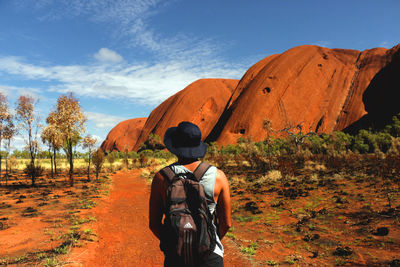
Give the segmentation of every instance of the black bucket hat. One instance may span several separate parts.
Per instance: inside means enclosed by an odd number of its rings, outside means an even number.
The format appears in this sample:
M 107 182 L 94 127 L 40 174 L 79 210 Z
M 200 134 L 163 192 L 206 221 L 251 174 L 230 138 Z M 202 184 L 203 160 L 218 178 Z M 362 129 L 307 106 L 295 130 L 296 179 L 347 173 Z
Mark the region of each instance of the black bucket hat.
M 167 149 L 174 154 L 186 158 L 200 158 L 204 157 L 207 149 L 207 145 L 201 140 L 201 132 L 198 126 L 190 122 L 183 121 L 176 127 L 172 127 L 167 130 L 164 136 L 164 143 Z

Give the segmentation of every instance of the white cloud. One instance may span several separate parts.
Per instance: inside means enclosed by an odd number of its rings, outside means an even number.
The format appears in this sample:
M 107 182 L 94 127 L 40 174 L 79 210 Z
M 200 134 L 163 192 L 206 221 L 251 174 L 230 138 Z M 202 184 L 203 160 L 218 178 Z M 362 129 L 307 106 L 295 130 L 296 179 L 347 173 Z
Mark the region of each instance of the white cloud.
M 95 1 L 71 0 L 67 2 L 55 0 L 38 0 L 34 3 L 26 0 L 17 0 L 22 8 L 36 8 L 41 10 L 41 14 L 46 14 L 42 19 L 48 20 L 79 16 L 84 16 L 97 23 L 102 23 L 111 31 L 113 36 L 118 38 L 122 36 L 127 39 L 127 45 L 133 44 L 153 53 L 152 61 L 131 64 L 114 51 L 104 47 L 94 55 L 101 62 L 114 62 L 112 64 L 72 65 L 66 66 L 33 64 L 16 57 L 0 57 L 0 73 L 12 74 L 20 77 L 17 78 L 45 81 L 49 82 L 47 90 L 64 93 L 70 91 L 80 96 L 86 96 L 94 98 L 117 99 L 129 99 L 133 101 L 153 105 L 158 104 L 165 99 L 200 78 L 211 78 L 218 77 L 239 79 L 244 73 L 248 64 L 238 65 L 232 64 L 221 59 L 218 55 L 222 45 L 212 39 L 201 39 L 181 33 L 176 35 L 168 36 L 156 32 L 150 25 L 150 18 L 165 8 L 166 2 L 158 0 L 109 0 Z
M 0 84 L 0 92 L 1 92 L 9 98 L 9 101 L 15 100 L 17 97 L 21 95 L 30 96 L 37 100 L 42 99 L 47 99 L 47 98 L 41 95 L 41 89 L 29 87 L 20 87 L 5 85 Z
M 114 51 L 107 48 L 101 48 L 95 55 L 94 53 L 94 58 L 102 62 L 112 62 L 116 63 L 124 61 L 123 60 L 122 56 L 117 53 Z
M 108 115 L 100 113 L 92 112 L 85 112 L 86 117 L 87 115 L 88 120 L 94 123 L 96 127 L 101 128 L 110 128 L 115 126 L 120 122 L 128 119 L 126 118 L 115 116 Z M 97 136 L 98 140 L 102 140 L 101 138 Z
M 93 98 L 116 99 L 129 99 L 135 102 L 139 102 L 150 105 L 158 104 L 168 97 L 182 89 L 194 81 L 200 78 L 218 77 L 227 78 L 240 78 L 244 72 L 244 67 L 229 64 L 216 60 L 199 61 L 195 58 L 190 58 L 174 60 L 166 60 L 151 64 L 142 63 L 135 65 L 122 64 L 102 65 L 39 66 L 27 63 L 19 58 L 13 57 L 0 57 L 0 73 L 16 75 L 23 79 L 47 81 L 49 82 L 48 90 L 62 93 L 73 92 L 79 96 L 87 96 Z
M 386 41 L 382 41 L 378 46 L 378 47 L 382 47 L 390 49 L 391 48 L 397 44 L 394 42 Z
M 323 40 L 319 40 L 321 41 L 317 41 L 316 43 L 313 43 L 318 46 L 330 48 L 332 44 L 330 41 Z

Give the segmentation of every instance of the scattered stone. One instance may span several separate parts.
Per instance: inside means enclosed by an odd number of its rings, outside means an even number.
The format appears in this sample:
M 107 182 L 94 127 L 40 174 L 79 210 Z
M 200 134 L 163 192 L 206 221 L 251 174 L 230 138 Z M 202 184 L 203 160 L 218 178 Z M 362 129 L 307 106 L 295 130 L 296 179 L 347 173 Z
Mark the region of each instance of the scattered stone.
M 30 207 L 28 207 L 22 212 L 27 213 L 31 213 L 39 211 L 38 210 L 34 208 Z
M 0 220 L 4 220 L 3 221 L 10 219 L 7 217 L 3 217 L 1 218 L 0 219 Z
M 312 252 L 313 255 L 309 257 L 312 258 L 317 258 L 319 256 L 319 252 L 317 251 Z
M 308 242 L 316 240 L 320 238 L 320 236 L 321 235 L 317 234 L 312 235 L 308 234 L 302 239 L 307 242 Z
M 274 202 L 269 206 L 274 207 L 279 207 L 283 205 L 283 202 L 281 201 L 276 201 L 278 202 Z
M 5 204 L 7 203 L 3 202 L 1 203 L 0 204 L 0 209 L 4 209 L 9 208 L 12 206 L 9 204 Z
M 83 189 L 87 189 L 90 188 L 86 185 L 83 185 L 82 188 Z
M 28 207 L 23 211 L 22 216 L 25 217 L 35 217 L 39 215 L 37 214 L 39 214 L 37 209 L 30 207 Z
M 390 267 L 400 267 L 400 259 L 396 259 L 392 260 L 389 264 Z
M 370 224 L 372 220 L 370 218 L 366 218 L 368 219 L 362 220 L 359 222 L 352 225 L 354 226 L 364 226 Z
M 60 196 L 59 195 L 55 195 L 51 198 L 56 199 L 60 198 Z
M 68 195 L 72 195 L 76 194 L 76 193 L 70 190 L 62 192 Z
M 379 212 L 380 215 L 387 216 L 391 216 L 389 217 L 393 216 L 396 210 L 397 209 L 391 208 L 390 209 L 383 211 Z
M 283 195 L 283 196 L 291 199 L 295 199 L 298 197 L 306 197 L 310 194 L 308 193 L 310 192 L 304 191 L 301 189 L 295 188 L 289 187 L 291 188 L 285 188 L 279 191 L 278 192 L 279 195 Z
M 24 202 L 20 199 L 17 200 L 19 201 L 16 201 L 17 204 L 22 203 Z
M 327 209 L 326 208 L 322 208 L 322 209 L 318 211 L 318 214 L 325 215 L 328 213 Z
M 388 235 L 389 231 L 390 230 L 386 227 L 380 227 L 375 230 L 377 231 L 373 233 L 374 235 L 379 236 L 384 236 Z
M 333 199 L 335 199 L 335 203 L 342 204 L 349 203 L 347 200 L 339 196 L 333 196 Z
M 310 217 L 313 218 L 315 218 L 317 214 L 317 212 L 313 210 L 310 212 Z
M 353 254 L 353 250 L 350 248 L 346 246 L 347 247 L 337 247 L 335 251 L 334 250 L 333 255 L 338 256 L 348 256 L 352 254 Z
M 46 202 L 41 202 L 43 203 L 39 203 L 38 206 L 44 206 L 49 204 Z
M 250 211 L 253 214 L 259 214 L 263 212 L 261 211 L 260 211 L 258 206 L 257 205 L 254 201 L 251 201 L 246 203 L 244 208 L 245 208 L 246 211 Z
M 21 195 L 20 194 L 19 199 L 25 199 L 27 197 L 25 195 Z

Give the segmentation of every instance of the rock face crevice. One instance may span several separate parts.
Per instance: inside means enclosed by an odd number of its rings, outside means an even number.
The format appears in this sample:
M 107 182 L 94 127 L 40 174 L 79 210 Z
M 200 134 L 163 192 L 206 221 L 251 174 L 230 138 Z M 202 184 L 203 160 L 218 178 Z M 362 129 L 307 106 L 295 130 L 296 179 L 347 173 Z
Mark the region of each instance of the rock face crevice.
M 309 45 L 292 48 L 280 54 L 272 55 L 261 60 L 248 69 L 240 80 L 218 79 L 201 79 L 191 84 L 159 105 L 150 115 L 137 137 L 131 149 L 137 150 L 152 132 L 163 137 L 167 128 L 178 125 L 179 122 L 186 120 L 197 124 L 201 128 L 204 140 L 208 142 L 215 141 L 222 145 L 236 143 L 239 137 L 249 137 L 256 141 L 264 140 L 268 134 L 263 125 L 266 119 L 271 122 L 272 129 L 278 131 L 285 128 L 302 124 L 304 131 L 310 130 L 320 133 L 328 133 L 338 130 L 355 131 L 365 126 L 382 124 L 400 111 L 396 95 L 400 89 L 400 44 L 391 49 L 377 48 L 362 51 L 346 49 L 332 49 Z M 119 148 L 120 144 L 115 141 L 114 146 Z

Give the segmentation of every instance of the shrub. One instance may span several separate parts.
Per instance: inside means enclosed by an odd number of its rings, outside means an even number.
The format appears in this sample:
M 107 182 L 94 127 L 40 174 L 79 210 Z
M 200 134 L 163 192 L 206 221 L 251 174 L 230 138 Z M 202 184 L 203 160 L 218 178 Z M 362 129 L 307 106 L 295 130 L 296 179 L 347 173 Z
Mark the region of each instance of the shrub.
M 111 173 L 113 170 L 113 164 L 117 158 L 117 153 L 113 152 L 108 152 L 106 158 L 110 165 L 110 167 Z
M 140 146 L 139 151 L 146 150 L 161 150 L 165 148 L 160 136 L 156 135 L 157 134 L 150 133 L 146 141 Z
M 9 160 L 9 173 L 13 173 L 13 169 L 14 170 L 16 169 L 18 165 L 18 161 L 16 157 L 12 156 L 11 156 Z
M 351 146 L 353 141 L 353 137 L 349 134 L 347 134 L 343 132 L 337 131 L 339 132 L 335 132 L 330 136 L 331 142 L 333 145 L 336 151 L 347 151 Z
M 142 167 L 143 169 L 143 167 L 147 166 L 148 160 L 148 159 L 145 155 L 144 153 L 140 153 L 139 156 L 140 167 Z
M 44 170 L 45 169 L 41 166 L 30 163 L 28 164 L 26 164 L 26 166 L 24 170 L 24 172 L 27 176 L 34 177 L 38 177 L 42 175 Z
M 386 153 L 390 148 L 392 144 L 392 138 L 390 134 L 388 133 L 382 132 L 375 134 L 375 140 L 376 146 L 378 149 L 384 153 Z
M 387 125 L 383 131 L 389 134 L 394 137 L 400 137 L 400 113 L 395 116 L 392 117 L 392 124 Z
M 373 146 L 374 141 L 372 136 L 370 132 L 366 130 L 360 130 L 360 131 L 354 138 L 353 146 L 352 146 L 354 151 L 358 151 L 360 153 L 365 153 L 372 152 L 374 151 Z
M 98 179 L 99 173 L 100 173 L 105 160 L 105 156 L 103 151 L 100 149 L 98 149 L 93 153 L 92 160 L 95 167 L 96 179 Z

